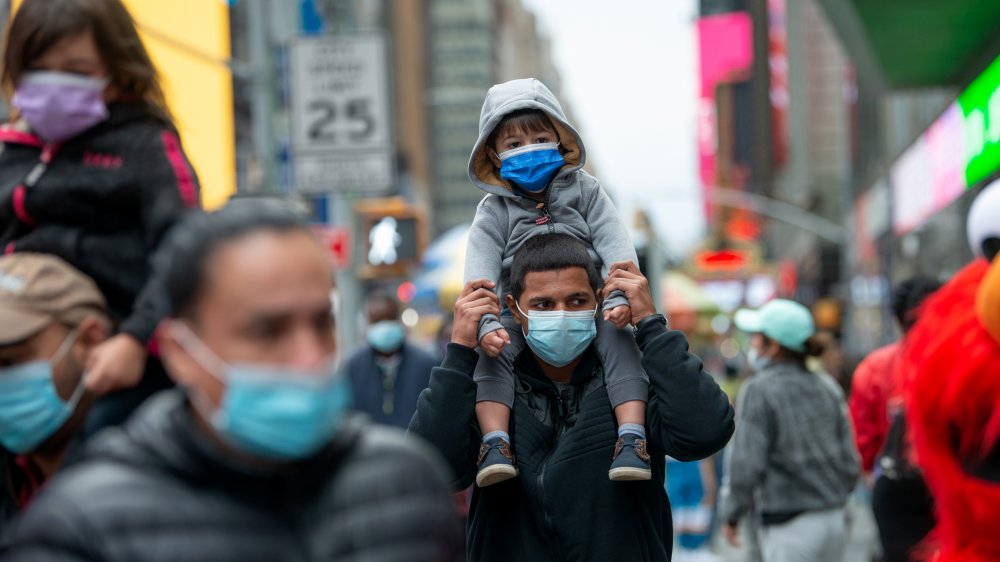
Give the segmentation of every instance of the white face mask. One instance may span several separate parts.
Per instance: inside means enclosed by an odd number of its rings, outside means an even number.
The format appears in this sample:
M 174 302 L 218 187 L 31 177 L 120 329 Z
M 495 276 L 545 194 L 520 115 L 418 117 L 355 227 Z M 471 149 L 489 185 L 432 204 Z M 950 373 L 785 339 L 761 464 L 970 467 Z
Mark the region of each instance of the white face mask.
M 756 347 L 751 347 L 746 356 L 747 363 L 750 368 L 755 371 L 759 371 L 766 367 L 770 360 L 769 357 L 762 356 Z

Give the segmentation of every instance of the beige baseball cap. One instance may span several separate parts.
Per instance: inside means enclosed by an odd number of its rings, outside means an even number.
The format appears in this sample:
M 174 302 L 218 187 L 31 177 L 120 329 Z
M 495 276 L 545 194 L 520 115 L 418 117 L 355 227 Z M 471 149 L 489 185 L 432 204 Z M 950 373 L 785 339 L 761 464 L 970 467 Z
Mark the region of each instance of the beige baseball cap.
M 0 346 L 26 340 L 53 322 L 75 326 L 92 314 L 105 320 L 108 315 L 106 302 L 93 280 L 83 274 L 58 257 L 34 253 L 17 253 L 0 257 Z

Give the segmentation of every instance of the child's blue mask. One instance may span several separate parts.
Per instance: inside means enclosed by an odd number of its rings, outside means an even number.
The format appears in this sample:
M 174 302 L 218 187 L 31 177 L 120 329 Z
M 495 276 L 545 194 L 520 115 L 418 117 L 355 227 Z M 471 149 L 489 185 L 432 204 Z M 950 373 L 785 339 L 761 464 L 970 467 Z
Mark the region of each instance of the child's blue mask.
M 551 142 L 526 145 L 498 154 L 501 164 L 500 174 L 502 178 L 515 184 L 519 188 L 527 192 L 536 193 L 543 191 L 549 184 L 559 169 L 565 165 L 565 161 L 558 149 L 559 142 Z

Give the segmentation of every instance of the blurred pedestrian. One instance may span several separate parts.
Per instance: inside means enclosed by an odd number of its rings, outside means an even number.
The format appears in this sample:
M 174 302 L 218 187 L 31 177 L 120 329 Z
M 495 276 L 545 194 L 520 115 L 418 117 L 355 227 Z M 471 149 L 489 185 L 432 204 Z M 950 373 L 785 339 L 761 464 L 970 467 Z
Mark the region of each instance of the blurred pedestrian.
M 911 370 L 905 359 L 908 346 L 908 334 L 917 321 L 924 301 L 941 287 L 935 278 L 916 276 L 899 284 L 894 291 L 893 310 L 903 335 L 899 341 L 873 351 L 858 366 L 853 377 L 849 404 L 863 471 L 873 489 L 872 508 L 879 531 L 883 561 L 888 562 L 908 562 L 914 549 L 934 526 L 933 502 L 912 453 L 911 438 L 906 427 L 904 404 L 904 383 Z
M 477 419 L 484 432 L 482 447 L 512 449 L 509 422 L 515 394 L 514 362 L 528 344 L 503 299 L 511 291 L 510 264 L 515 253 L 532 237 L 547 233 L 569 234 L 586 245 L 604 280 L 612 271 L 612 265 L 619 262 L 638 263 L 633 243 L 612 202 L 596 179 L 583 170 L 587 156 L 582 137 L 569 123 L 556 97 L 537 79 L 520 79 L 493 86 L 488 92 L 481 111 L 479 134 L 469 162 L 469 176 L 475 186 L 487 194 L 479 205 L 469 235 L 464 274 L 465 282 L 486 278 L 494 283 L 503 305 L 501 315 L 485 315 L 479 330 L 479 348 L 486 356 L 477 364 Z M 638 444 L 646 439 L 646 401 L 650 389 L 631 330 L 624 329 L 630 318 L 627 299 L 614 291 L 606 296 L 597 317 L 596 348 L 607 371 L 608 390 L 618 427 L 617 441 L 607 477 L 616 481 L 645 480 L 652 478 L 649 463 L 635 452 Z M 514 460 L 504 455 L 486 455 L 475 482 L 484 487 L 517 476 Z M 560 368 L 574 355 L 563 356 L 542 350 L 541 355 L 549 364 Z M 562 342 L 557 333 L 545 336 Z M 590 322 L 582 316 L 575 321 Z
M 110 327 L 105 300 L 93 282 L 60 259 L 50 255 L 21 253 L 0 258 L 0 483 L 0 552 L 9 546 L 15 516 L 29 505 L 50 477 L 76 455 L 82 442 L 80 430 L 93 398 L 83 384 L 84 367 L 90 353 L 108 337 Z
M 518 388 L 512 411 L 512 442 L 518 446 L 518 464 L 524 477 L 485 487 L 474 486 L 468 530 L 468 558 L 478 562 L 520 560 L 667 561 L 672 549 L 671 507 L 663 486 L 665 455 L 692 460 L 705 458 L 722 448 L 733 431 L 732 406 L 712 378 L 703 371 L 700 360 L 688 352 L 687 341 L 682 332 L 668 330 L 664 316 L 656 313 L 648 283 L 633 263 L 618 264 L 605 288 L 586 246 L 568 235 L 550 234 L 530 238 L 514 257 L 511 267 L 511 293 L 506 300 L 529 344 L 514 364 Z M 508 448 L 474 450 L 483 433 L 476 420 L 476 383 L 472 378 L 479 356 L 475 351 L 482 316 L 500 313 L 500 301 L 490 280 L 476 280 L 466 285 L 456 305 L 452 340 L 442 366 L 433 371 L 429 388 L 422 393 L 410 431 L 428 440 L 445 456 L 455 476 L 453 487 L 460 490 L 473 482 L 484 455 L 510 455 Z M 651 379 L 648 416 L 649 440 L 637 443 L 637 450 L 653 467 L 654 478 L 625 485 L 607 480 L 607 464 L 617 430 L 605 381 L 607 372 L 594 348 L 595 319 L 604 291 L 622 290 L 629 304 L 644 367 Z M 546 361 L 551 352 L 569 359 L 559 368 Z M 561 336 L 545 348 L 536 340 L 553 333 Z
M 937 521 L 926 558 L 938 562 L 983 562 L 1000 560 L 1000 430 L 1000 267 L 1000 184 L 985 189 L 973 203 L 968 220 L 969 241 L 976 258 L 929 298 L 909 336 L 907 361 L 914 369 L 906 393 L 907 419 L 912 430 L 917 459 L 934 499 Z
M 399 303 L 387 293 L 376 292 L 369 296 L 365 306 L 368 325 L 366 333 L 366 344 L 354 352 L 344 363 L 344 368 L 352 383 L 355 410 L 368 414 L 374 422 L 406 429 L 414 413 L 418 396 L 427 386 L 431 371 L 440 362 L 430 354 L 408 342 L 405 328 L 400 320 Z
M 89 443 L 84 459 L 71 470 L 57 475 L 23 518 L 5 560 L 113 560 L 258 561 L 335 560 L 446 561 L 459 559 L 459 530 L 448 493 L 444 466 L 398 430 L 373 425 L 350 412 L 350 384 L 334 371 L 336 349 L 331 304 L 332 279 L 327 255 L 299 215 L 274 201 L 248 200 L 232 203 L 218 212 L 184 219 L 165 244 L 157 269 L 170 296 L 171 310 L 161 338 L 164 363 L 179 387 L 150 399 L 124 426 L 106 430 Z
M 98 425 L 120 422 L 147 395 L 170 384 L 158 362 L 148 358 L 147 348 L 166 307 L 150 279 L 149 259 L 168 229 L 187 211 L 200 205 L 197 179 L 185 156 L 165 102 L 158 75 L 128 13 L 119 0 L 24 0 L 7 27 L 0 83 L 14 119 L 0 130 L 0 246 L 6 253 L 27 251 L 56 254 L 94 280 L 109 303 L 114 323 L 113 335 L 88 356 L 86 386 L 99 396 L 126 389 L 134 390 L 98 402 L 90 420 Z
M 727 483 L 721 511 L 726 538 L 734 545 L 739 544 L 737 524 L 747 514 L 753 500 L 757 512 L 749 515 L 760 519 L 763 559 L 767 562 L 834 562 L 842 559 L 846 541 L 846 503 L 857 482 L 859 466 L 843 392 L 830 375 L 808 371 L 805 358 L 819 356 L 823 351 L 815 339 L 815 326 L 810 310 L 798 303 L 778 298 L 757 310 L 740 310 L 735 317 L 736 328 L 751 334 L 749 361 L 756 374 L 741 388 L 737 408 L 737 429 L 732 442 L 727 469 Z
M 672 510 L 672 516 L 674 532 L 679 549 L 675 551 L 672 560 L 676 562 L 721 562 L 721 558 L 713 554 L 707 547 L 712 533 L 717 486 L 714 456 L 700 461 L 686 462 L 667 457 L 665 483 Z

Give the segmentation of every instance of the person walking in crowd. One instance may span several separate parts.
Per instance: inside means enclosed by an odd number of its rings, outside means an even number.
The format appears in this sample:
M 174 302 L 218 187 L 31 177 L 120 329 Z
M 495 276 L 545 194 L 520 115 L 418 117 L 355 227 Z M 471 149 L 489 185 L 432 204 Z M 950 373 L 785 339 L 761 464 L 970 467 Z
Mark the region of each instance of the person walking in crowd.
M 56 476 L 24 515 L 3 561 L 292 561 L 337 560 L 446 561 L 460 560 L 460 532 L 447 489 L 447 475 L 439 459 L 397 430 L 369 424 L 362 416 L 350 414 L 350 382 L 335 373 L 335 343 L 331 301 L 332 279 L 327 254 L 299 215 L 275 201 L 248 200 L 231 203 L 216 213 L 195 215 L 182 221 L 166 243 L 156 267 L 172 306 L 160 336 L 164 364 L 179 388 L 162 392 L 148 401 L 124 426 L 107 429 L 91 441 L 81 462 Z
M 737 429 L 730 449 L 720 516 L 725 523 L 723 530 L 730 544 L 739 545 L 737 522 L 747 513 L 752 502 L 758 512 L 751 515 L 760 518 L 762 555 L 765 562 L 834 562 L 842 559 L 845 547 L 846 503 L 857 482 L 859 466 L 843 392 L 830 375 L 808 371 L 805 366 L 806 358 L 823 353 L 814 338 L 815 326 L 810 310 L 798 303 L 777 298 L 757 310 L 739 310 L 735 317 L 735 327 L 751 335 L 748 361 L 757 374 L 741 388 L 737 406 Z
M 673 527 L 679 549 L 673 553 L 672 561 L 677 562 L 722 562 L 722 559 L 712 553 L 708 545 L 712 535 L 715 502 L 717 497 L 717 483 L 714 457 L 695 462 L 682 462 L 668 457 L 666 465 L 665 485 L 672 509 Z
M 855 433 L 856 444 L 861 456 L 862 469 L 873 486 L 872 507 L 878 528 L 884 562 L 908 562 L 914 549 L 934 526 L 933 506 L 930 494 L 913 457 L 909 432 L 906 428 L 904 405 L 904 384 L 910 368 L 905 359 L 908 346 L 908 334 L 917 321 L 923 302 L 941 286 L 933 277 L 917 276 L 900 283 L 894 291 L 893 310 L 903 335 L 899 341 L 874 351 L 859 364 L 853 377 L 849 405 Z
M 584 243 L 604 279 L 611 273 L 614 262 L 638 262 L 634 247 L 613 204 L 596 179 L 583 171 L 587 154 L 581 137 L 569 123 L 557 99 L 545 85 L 534 79 L 518 79 L 491 87 L 481 110 L 479 137 L 470 156 L 469 176 L 474 185 L 488 194 L 479 205 L 469 235 L 464 274 L 465 282 L 481 279 L 492 280 L 501 299 L 510 291 L 510 264 L 514 255 L 529 238 L 546 233 L 566 233 Z M 646 440 L 646 399 L 650 388 L 632 334 L 624 329 L 630 318 L 627 300 L 619 293 L 609 292 L 597 317 L 597 350 L 608 375 L 607 388 L 618 426 L 614 457 L 610 463 L 608 477 L 612 480 L 650 480 L 650 467 L 641 451 Z M 477 365 L 477 419 L 483 431 L 482 460 L 476 481 L 479 486 L 488 486 L 517 476 L 508 424 L 515 395 L 514 361 L 525 348 L 525 339 L 505 302 L 500 317 L 486 314 L 479 329 L 479 347 L 487 356 Z M 540 340 L 561 341 L 558 335 L 538 332 L 527 337 L 539 356 L 551 366 L 563 367 L 584 349 L 552 348 L 552 344 Z M 581 313 L 569 313 L 573 325 L 589 325 L 592 319 Z
M 354 408 L 369 415 L 376 422 L 406 429 L 413 415 L 420 392 L 427 387 L 431 370 L 440 362 L 428 353 L 407 342 L 405 329 L 400 320 L 399 303 L 386 293 L 374 293 L 365 301 L 368 324 L 367 335 L 367 345 L 356 350 L 344 363 L 345 370 L 350 378 L 354 397 Z
M 92 400 L 84 385 L 84 368 L 90 353 L 108 337 L 110 325 L 105 301 L 94 282 L 55 256 L 29 253 L 0 257 L 0 483 L 0 551 L 9 546 L 15 517 L 31 503 L 36 494 L 52 475 L 76 455 L 82 442 L 81 429 Z
M 1000 253 L 1000 185 L 982 191 L 973 203 L 967 220 L 970 245 L 976 258 L 929 298 L 909 336 L 907 359 L 913 373 L 906 390 L 907 418 L 911 428 L 916 455 L 935 504 L 936 522 L 932 542 L 926 546 L 927 559 L 937 562 L 983 562 L 1000 560 L 1000 430 Z
M 97 403 L 91 417 L 94 427 L 119 422 L 147 395 L 170 384 L 157 360 L 148 358 L 147 347 L 166 309 L 150 277 L 149 259 L 169 228 L 185 213 L 199 206 L 198 181 L 185 156 L 165 102 L 158 75 L 128 13 L 119 0 L 24 0 L 10 21 L 4 41 L 0 82 L 14 120 L 0 129 L 0 251 L 10 252 L 39 252 L 57 255 L 93 279 L 107 299 L 114 323 L 113 335 L 88 357 L 86 386 L 99 396 L 131 388 Z
M 529 238 L 515 255 L 510 270 L 511 293 L 505 298 L 519 329 L 527 335 L 528 346 L 515 360 L 516 393 L 511 418 L 511 441 L 517 448 L 521 477 L 486 487 L 474 487 L 468 526 L 468 559 L 480 562 L 518 560 L 669 561 L 673 541 L 669 503 L 664 487 L 665 455 L 684 460 L 704 459 L 722 448 L 733 432 L 733 410 L 725 395 L 689 349 L 683 333 L 669 330 L 665 318 L 656 312 L 647 281 L 634 263 L 616 263 L 605 286 L 585 245 L 567 234 L 547 234 Z M 452 341 L 441 366 L 433 370 L 429 388 L 421 394 L 410 432 L 426 439 L 442 452 L 455 477 L 453 489 L 462 489 L 471 484 L 482 461 L 474 446 L 483 436 L 476 415 L 477 384 L 473 377 L 480 356 L 476 352 L 482 317 L 501 312 L 494 282 L 484 279 L 467 282 L 456 304 Z M 653 479 L 623 485 L 606 479 L 607 462 L 615 453 L 610 446 L 617 431 L 606 380 L 612 377 L 594 349 L 595 317 L 604 294 L 619 291 L 626 297 L 645 371 L 651 376 L 646 419 L 650 439 L 637 443 L 636 452 L 652 465 Z M 558 366 L 548 361 L 552 353 L 562 358 Z

